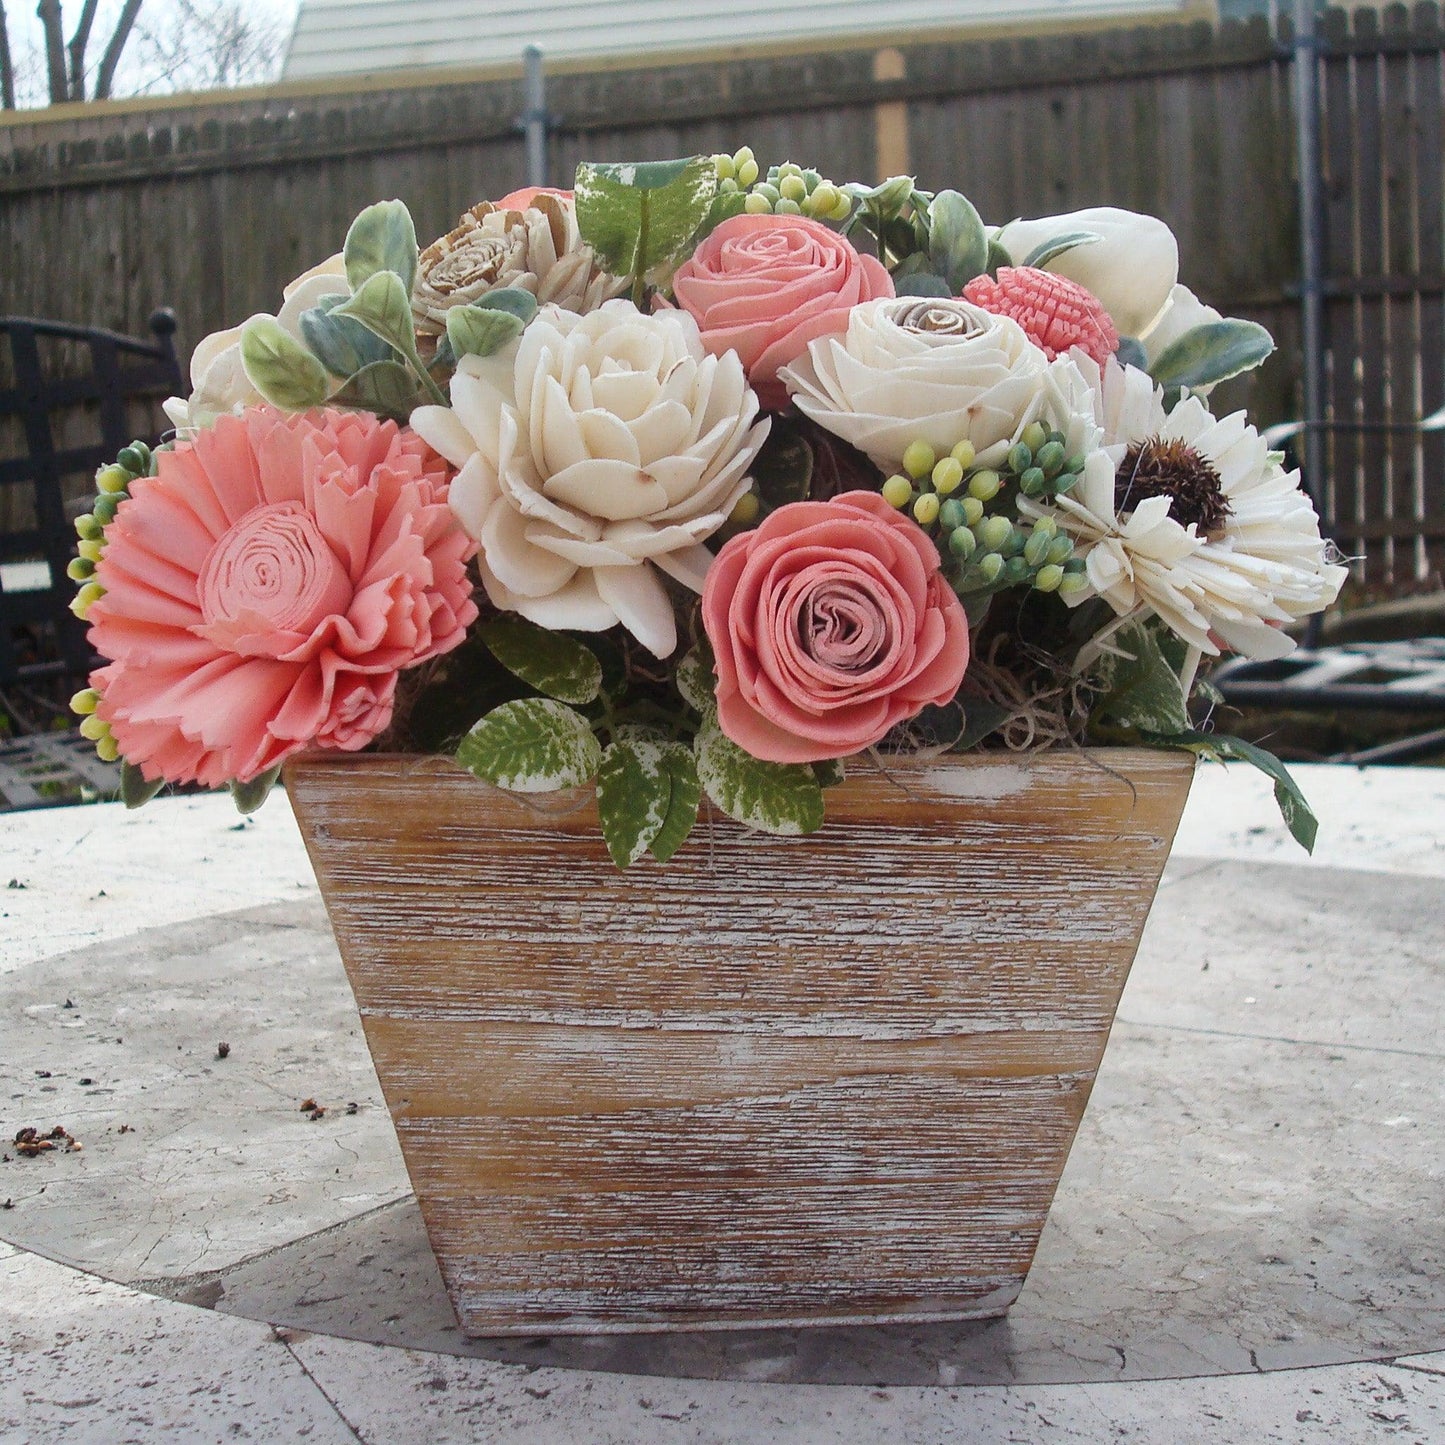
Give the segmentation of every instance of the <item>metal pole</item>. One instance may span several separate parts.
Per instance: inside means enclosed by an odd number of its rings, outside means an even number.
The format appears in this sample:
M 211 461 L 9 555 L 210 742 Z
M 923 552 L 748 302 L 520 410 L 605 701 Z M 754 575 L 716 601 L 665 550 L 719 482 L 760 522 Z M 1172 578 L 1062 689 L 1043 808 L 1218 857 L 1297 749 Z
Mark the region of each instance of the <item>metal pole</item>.
M 524 50 L 524 101 L 523 128 L 525 136 L 527 183 L 533 186 L 547 186 L 547 138 L 548 120 L 542 50 L 537 45 L 528 45 Z
M 1300 280 L 1303 363 L 1304 480 L 1319 506 L 1323 499 L 1324 483 L 1324 274 L 1324 242 L 1320 196 L 1320 155 L 1317 89 L 1318 72 L 1315 0 L 1294 0 L 1293 70 L 1295 83 L 1296 153 L 1300 231 Z

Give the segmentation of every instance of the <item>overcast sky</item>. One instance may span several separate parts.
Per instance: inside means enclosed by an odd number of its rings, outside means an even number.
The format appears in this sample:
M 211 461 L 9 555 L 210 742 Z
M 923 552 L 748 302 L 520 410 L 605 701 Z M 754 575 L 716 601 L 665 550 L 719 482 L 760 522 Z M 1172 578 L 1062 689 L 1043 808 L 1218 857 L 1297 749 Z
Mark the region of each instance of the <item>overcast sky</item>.
M 207 53 L 215 45 L 206 28 L 187 19 L 187 3 L 192 13 L 212 22 L 228 13 L 240 16 L 260 43 L 261 59 L 252 52 L 245 63 L 248 84 L 276 78 L 300 0 L 145 0 L 117 72 L 114 96 L 159 93 L 214 84 L 214 65 Z M 36 0 L 3 0 L 16 74 L 17 100 L 21 106 L 46 104 L 47 94 L 42 28 L 36 14 Z M 122 0 L 100 0 L 86 55 L 92 82 L 122 6 Z M 61 0 L 67 44 L 83 7 L 83 0 Z

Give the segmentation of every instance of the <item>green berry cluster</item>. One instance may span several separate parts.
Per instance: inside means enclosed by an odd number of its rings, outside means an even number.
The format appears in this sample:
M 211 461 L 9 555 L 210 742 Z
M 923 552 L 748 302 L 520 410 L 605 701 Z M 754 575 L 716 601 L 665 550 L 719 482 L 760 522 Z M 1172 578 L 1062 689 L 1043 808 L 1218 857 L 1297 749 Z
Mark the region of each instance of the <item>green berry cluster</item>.
M 1083 586 L 1084 563 L 1073 555 L 1073 543 L 1052 518 L 1021 522 L 1013 516 L 1018 496 L 1051 497 L 1073 488 L 1083 467 L 1082 458 L 1065 458 L 1062 437 L 1033 422 L 998 467 L 976 466 L 974 445 L 965 440 L 940 459 L 928 441 L 915 440 L 902 457 L 903 471 L 885 480 L 881 494 L 890 505 L 907 513 L 936 539 L 949 562 L 950 580 L 961 595 L 988 593 L 1025 584 L 1041 592 L 1071 592 Z
M 770 167 L 764 177 L 750 147 L 743 147 L 733 155 L 719 154 L 713 158 L 719 181 L 719 193 L 723 195 L 741 194 L 745 197 L 743 208 L 746 213 L 803 215 L 821 221 L 845 222 L 853 210 L 853 200 L 844 190 L 814 171 L 790 162 Z
M 74 525 L 78 535 L 77 556 L 67 565 L 67 575 L 78 584 L 79 589 L 70 610 L 81 620 L 85 620 L 91 603 L 104 593 L 100 585 L 91 579 L 104 550 L 104 529 L 114 518 L 118 507 L 137 478 L 152 474 L 154 459 L 149 447 L 138 441 L 121 450 L 116 461 L 99 469 L 96 475 L 97 495 L 90 511 L 77 517 Z

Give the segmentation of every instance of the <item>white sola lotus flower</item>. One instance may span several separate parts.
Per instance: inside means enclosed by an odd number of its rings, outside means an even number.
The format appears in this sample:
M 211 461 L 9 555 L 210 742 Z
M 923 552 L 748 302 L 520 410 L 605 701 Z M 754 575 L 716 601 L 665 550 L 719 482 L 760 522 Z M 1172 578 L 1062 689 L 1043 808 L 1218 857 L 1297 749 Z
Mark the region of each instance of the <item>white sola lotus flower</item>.
M 1079 366 L 1093 382 L 1103 445 L 1090 454 L 1077 488 L 1047 504 L 1021 499 L 1020 513 L 1036 518 L 1051 515 L 1072 538 L 1086 566 L 1086 586 L 1068 596 L 1073 605 L 1097 595 L 1110 604 L 1119 619 L 1079 656 L 1086 666 L 1112 631 L 1132 617 L 1154 614 L 1199 653 L 1215 655 L 1227 649 L 1252 658 L 1275 658 L 1291 652 L 1295 644 L 1280 627 L 1328 606 L 1337 595 L 1348 570 L 1331 562 L 1312 502 L 1299 486 L 1299 472 L 1286 472 L 1242 412 L 1216 419 L 1197 398 L 1186 398 L 1165 414 L 1160 392 L 1145 373 L 1111 360 L 1102 371 L 1076 356 Z
M 658 657 L 669 656 L 677 645 L 674 608 L 657 570 L 699 593 L 713 557 L 701 543 L 719 529 L 750 484 L 749 468 L 768 431 L 737 355 L 707 356 L 692 317 L 679 310 L 647 315 L 620 299 L 584 316 L 544 306 L 516 344 L 486 359 L 464 357 L 451 383 L 452 408 L 424 407 L 412 413 L 411 425 L 460 470 L 449 491 L 452 509 L 480 546 L 478 565 L 490 601 L 548 628 L 598 631 L 620 623 Z
M 1040 419 L 1067 432 L 1073 396 L 1088 393 L 1071 359 L 1050 362 L 1016 322 L 962 300 L 904 297 L 862 304 L 851 309 L 845 334 L 812 341 L 806 354 L 780 372 L 795 405 L 814 421 L 863 451 L 883 470 L 896 470 L 909 443 L 921 438 L 943 453 L 962 440 L 971 441 L 981 464 L 998 463 L 1030 422 Z

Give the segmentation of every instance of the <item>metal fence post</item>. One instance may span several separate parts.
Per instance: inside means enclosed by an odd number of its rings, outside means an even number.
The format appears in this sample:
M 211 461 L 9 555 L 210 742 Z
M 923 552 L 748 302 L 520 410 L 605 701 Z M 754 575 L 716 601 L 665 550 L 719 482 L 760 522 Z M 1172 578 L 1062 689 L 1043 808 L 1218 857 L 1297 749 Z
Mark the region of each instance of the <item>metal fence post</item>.
M 537 45 L 528 45 L 524 50 L 524 109 L 522 123 L 525 139 L 527 184 L 534 186 L 548 185 L 547 164 L 547 139 L 549 118 L 546 106 L 546 86 L 543 68 L 543 52 Z

